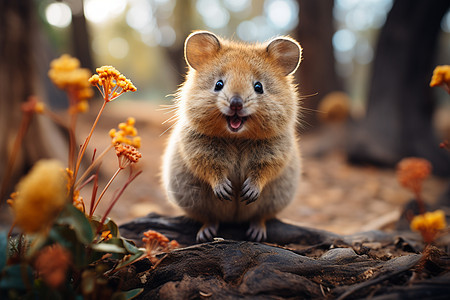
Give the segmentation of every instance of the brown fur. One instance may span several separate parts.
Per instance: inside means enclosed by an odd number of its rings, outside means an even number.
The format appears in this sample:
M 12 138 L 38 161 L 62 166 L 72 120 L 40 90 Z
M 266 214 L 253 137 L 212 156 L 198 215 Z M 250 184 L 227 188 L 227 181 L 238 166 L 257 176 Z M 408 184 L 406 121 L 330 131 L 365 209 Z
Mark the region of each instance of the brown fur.
M 275 39 L 268 43 L 250 45 L 221 39 L 208 32 L 195 32 L 186 39 L 185 56 L 190 68 L 186 80 L 177 93 L 178 119 L 172 132 L 164 158 L 163 169 L 163 183 L 169 199 L 184 209 L 187 215 L 205 224 L 199 232 L 199 240 L 205 240 L 204 229 L 220 222 L 252 222 L 249 233 L 254 240 L 265 238 L 265 220 L 273 217 L 293 199 L 300 173 L 300 157 L 296 137 L 296 123 L 299 106 L 298 96 L 291 75 L 296 70 L 301 58 L 301 47 L 293 40 L 286 37 Z M 238 95 L 242 100 L 246 120 L 237 133 L 230 130 L 224 113 L 230 110 L 230 98 Z M 263 94 L 256 93 L 253 86 L 256 81 L 261 82 L 264 90 Z M 217 80 L 223 80 L 225 86 L 219 92 L 214 89 Z M 206 237 L 215 234 L 217 227 L 206 233 Z M 226 199 L 229 194 L 230 201 L 222 201 L 218 198 Z M 253 196 L 243 198 L 241 194 Z

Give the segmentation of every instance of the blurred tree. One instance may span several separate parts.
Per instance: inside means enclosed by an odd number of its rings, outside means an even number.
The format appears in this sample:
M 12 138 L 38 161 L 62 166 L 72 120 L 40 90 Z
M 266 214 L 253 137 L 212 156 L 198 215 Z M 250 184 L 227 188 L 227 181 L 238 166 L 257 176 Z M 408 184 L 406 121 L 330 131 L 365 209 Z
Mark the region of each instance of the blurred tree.
M 366 115 L 364 119 L 353 127 L 349 147 L 349 161 L 357 163 L 371 163 L 384 166 L 394 166 L 402 157 L 411 156 L 423 157 L 431 161 L 435 173 L 439 175 L 450 175 L 450 155 L 445 151 L 439 148 L 439 143 L 435 136 L 432 124 L 432 115 L 434 108 L 434 102 L 429 84 L 434 66 L 441 20 L 450 6 L 450 0 L 396 0 L 380 33 L 373 67 Z
M 56 127 L 46 119 L 34 118 L 31 123 L 25 136 L 15 164 L 11 174 L 6 178 L 5 174 L 8 159 L 13 151 L 18 151 L 12 147 L 22 120 L 21 105 L 32 96 L 43 93 L 37 74 L 36 61 L 42 53 L 42 47 L 36 43 L 37 31 L 37 23 L 35 19 L 36 10 L 34 6 L 35 1 L 31 0 L 12 1 L 0 0 L 0 127 L 3 131 L 0 135 L 0 182 L 2 186 L 0 198 L 0 205 L 6 192 L 11 192 L 15 182 L 37 159 L 44 157 L 57 157 L 60 150 L 64 151 L 64 143 L 61 145 L 61 137 Z M 8 184 L 2 185 L 5 180 Z
M 72 22 L 71 26 L 72 30 L 72 41 L 73 46 L 74 56 L 80 60 L 81 66 L 93 70 L 94 66 L 91 53 L 90 39 L 89 36 L 83 6 L 84 8 L 84 0 L 75 0 L 71 2 L 72 10 Z
M 167 52 L 169 57 L 170 65 L 174 70 L 177 75 L 177 81 L 181 84 L 184 80 L 184 75 L 186 72 L 186 68 L 187 66 L 184 59 L 184 41 L 187 36 L 192 32 L 192 28 L 194 28 L 192 13 L 195 6 L 195 1 L 177 1 L 173 13 L 173 18 L 174 22 L 173 25 L 177 36 L 176 41 L 172 46 L 167 48 Z
M 325 1 L 303 0 L 297 0 L 299 7 L 299 22 L 292 35 L 299 41 L 303 48 L 303 60 L 297 73 L 300 95 L 306 97 L 301 105 L 307 109 L 302 117 L 302 121 L 307 124 L 303 129 L 311 129 L 318 123 L 317 112 L 318 103 L 330 92 L 342 89 L 342 84 L 336 73 L 332 42 L 332 37 L 334 33 L 333 18 L 333 9 L 334 1 L 330 0 Z

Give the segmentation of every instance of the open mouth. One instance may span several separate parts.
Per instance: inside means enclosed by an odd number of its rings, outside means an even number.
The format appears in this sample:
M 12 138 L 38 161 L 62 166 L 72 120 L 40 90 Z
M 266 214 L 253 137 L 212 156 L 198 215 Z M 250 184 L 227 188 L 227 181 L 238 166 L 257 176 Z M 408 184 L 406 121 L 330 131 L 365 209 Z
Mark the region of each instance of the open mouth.
M 242 128 L 244 124 L 247 119 L 247 117 L 241 117 L 237 115 L 239 114 L 235 114 L 232 116 L 226 116 L 228 127 L 232 132 L 237 132 Z

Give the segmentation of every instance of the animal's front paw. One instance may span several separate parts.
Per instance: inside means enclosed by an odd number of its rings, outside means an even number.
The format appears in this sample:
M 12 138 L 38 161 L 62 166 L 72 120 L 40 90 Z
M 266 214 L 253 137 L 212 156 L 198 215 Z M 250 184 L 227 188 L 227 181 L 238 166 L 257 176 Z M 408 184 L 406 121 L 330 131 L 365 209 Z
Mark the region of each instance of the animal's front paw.
M 226 200 L 231 201 L 233 190 L 231 181 L 227 178 L 225 178 L 225 179 L 217 184 L 213 189 L 215 195 L 218 199 L 222 200 Z
M 200 229 L 197 234 L 196 238 L 197 242 L 203 242 L 212 241 L 213 239 L 217 234 L 217 232 L 219 224 L 217 223 L 212 224 L 206 223 L 200 228 Z
M 249 178 L 244 181 L 242 188 L 241 195 L 241 202 L 246 201 L 247 205 L 257 200 L 261 192 L 259 187 Z

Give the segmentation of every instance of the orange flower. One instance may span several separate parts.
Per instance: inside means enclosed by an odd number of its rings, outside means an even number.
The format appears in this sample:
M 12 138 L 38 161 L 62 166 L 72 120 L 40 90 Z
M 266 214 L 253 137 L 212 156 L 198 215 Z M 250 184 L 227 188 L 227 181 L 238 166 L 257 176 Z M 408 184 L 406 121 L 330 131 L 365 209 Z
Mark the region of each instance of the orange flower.
M 111 141 L 113 145 L 120 143 L 128 144 L 136 148 L 140 148 L 141 144 L 141 139 L 138 135 L 137 129 L 134 127 L 135 123 L 135 118 L 129 117 L 125 123 L 119 123 L 118 128 L 120 130 L 112 129 L 108 132 L 112 140 Z
M 397 178 L 400 184 L 405 187 L 413 191 L 416 195 L 420 195 L 423 181 L 428 178 L 431 173 L 431 164 L 427 159 L 412 157 L 401 159 L 401 161 L 397 164 Z
M 87 104 L 86 100 L 93 96 L 93 92 L 88 80 L 91 74 L 89 70 L 84 68 L 80 68 L 80 63 L 78 59 L 74 58 L 64 53 L 60 58 L 56 59 L 51 62 L 48 74 L 53 83 L 59 88 L 72 93 L 75 99 L 70 99 L 76 101 L 75 103 L 71 103 L 69 111 L 72 113 L 87 111 Z M 80 101 L 83 104 L 79 104 Z
M 63 171 L 63 167 L 59 161 L 53 160 L 41 160 L 36 163 L 28 174 L 21 180 L 17 186 L 17 194 L 12 204 L 15 216 L 15 220 L 20 227 L 27 233 L 35 233 L 46 229 L 53 221 L 56 216 L 61 210 L 65 204 L 67 195 L 66 181 L 66 177 Z
M 35 262 L 35 266 L 38 273 L 49 286 L 53 288 L 57 288 L 66 280 L 67 276 L 67 271 L 71 263 L 71 254 L 59 244 L 53 244 L 42 249 L 39 254 Z
M 432 78 L 430 83 L 430 87 L 441 86 L 449 93 L 450 93 L 450 65 L 440 65 L 442 66 L 437 66 L 434 70 Z
M 423 238 L 424 242 L 429 243 L 433 242 L 438 232 L 446 227 L 446 223 L 445 214 L 443 210 L 437 210 L 433 212 L 427 212 L 424 214 L 418 215 L 413 218 L 410 224 L 410 228 L 415 231 L 419 231 Z
M 119 163 L 119 167 L 122 169 L 126 168 L 126 167 L 132 163 L 137 163 L 138 161 L 142 156 L 142 154 L 135 148 L 133 146 L 121 144 L 117 144 L 115 147 L 117 158 L 118 156 Z
M 98 88 L 102 94 L 106 102 L 110 102 L 118 97 L 122 94 L 129 91 L 134 92 L 138 89 L 133 85 L 133 83 L 112 66 L 103 66 L 96 69 L 98 74 L 94 74 L 89 80 L 89 84 L 90 83 Z
M 101 239 L 105 241 L 111 239 L 112 237 L 111 231 L 107 230 L 105 232 L 104 230 L 101 234 Z
M 144 236 L 141 240 L 144 242 L 147 253 L 147 255 L 152 263 L 156 263 L 158 260 L 156 257 L 156 255 L 178 248 L 180 244 L 174 240 L 169 242 L 168 238 L 160 233 L 153 230 L 149 230 L 144 232 Z

